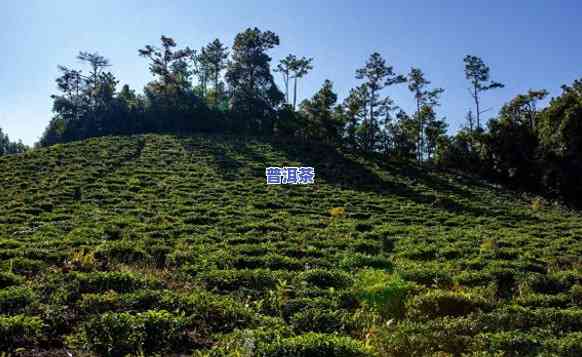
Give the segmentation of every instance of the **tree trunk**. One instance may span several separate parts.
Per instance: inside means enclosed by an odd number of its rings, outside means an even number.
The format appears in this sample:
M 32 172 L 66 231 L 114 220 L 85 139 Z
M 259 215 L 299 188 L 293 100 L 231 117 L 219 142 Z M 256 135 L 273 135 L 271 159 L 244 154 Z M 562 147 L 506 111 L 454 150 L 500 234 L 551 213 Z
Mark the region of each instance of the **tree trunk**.
M 293 107 L 294 111 L 296 108 L 297 91 L 297 76 L 295 76 L 294 79 L 294 92 Z
M 417 144 L 417 160 L 420 162 L 422 159 L 422 145 L 423 125 L 420 110 L 420 101 L 417 95 L 417 117 L 419 126 L 419 130 Z
M 474 96 L 476 107 L 476 113 L 477 125 L 477 129 L 480 130 L 480 110 L 478 92 L 477 87 L 478 86 L 474 85 Z

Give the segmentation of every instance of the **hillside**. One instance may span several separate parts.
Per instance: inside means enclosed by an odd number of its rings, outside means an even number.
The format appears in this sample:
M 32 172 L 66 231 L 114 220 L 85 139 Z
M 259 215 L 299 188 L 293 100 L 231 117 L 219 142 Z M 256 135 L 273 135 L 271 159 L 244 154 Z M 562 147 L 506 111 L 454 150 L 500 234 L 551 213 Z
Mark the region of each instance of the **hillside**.
M 396 163 L 363 162 L 320 148 L 222 136 L 184 137 L 149 135 L 142 136 L 97 138 L 0 158 L 0 351 L 16 351 L 16 355 L 79 355 L 172 354 L 197 352 L 212 355 L 316 356 L 421 355 L 442 351 L 449 353 L 502 351 L 524 354 L 582 355 L 582 216 L 481 182 L 442 173 L 437 174 Z M 264 171 L 267 166 L 314 166 L 316 171 L 315 185 L 266 186 Z

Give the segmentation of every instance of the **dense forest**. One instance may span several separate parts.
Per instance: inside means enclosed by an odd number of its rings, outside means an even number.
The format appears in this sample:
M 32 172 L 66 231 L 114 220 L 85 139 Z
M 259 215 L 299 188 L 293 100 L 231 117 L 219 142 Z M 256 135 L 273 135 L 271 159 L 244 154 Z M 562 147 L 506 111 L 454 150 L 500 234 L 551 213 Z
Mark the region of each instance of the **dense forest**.
M 6 154 L 11 154 L 20 153 L 24 152 L 27 148 L 21 141 L 17 142 L 12 142 L 7 134 L 3 132 L 2 128 L 0 128 L 0 156 Z
M 508 101 L 495 117 L 484 123 L 483 97 L 488 91 L 503 87 L 502 83 L 491 80 L 490 68 L 481 58 L 468 54 L 463 60 L 473 109 L 467 113 L 465 127 L 452 136 L 447 135 L 447 122 L 438 115 L 439 100 L 445 89 L 433 87 L 422 69 L 412 67 L 408 73 L 400 73 L 378 53 L 373 53 L 361 68 L 355 70 L 355 77 L 362 82 L 342 100 L 335 94 L 332 81 L 326 80 L 312 97 L 297 104 L 297 83 L 313 70 L 312 59 L 290 54 L 274 66 L 268 51 L 281 43 L 275 33 L 250 27 L 237 35 L 231 49 L 217 39 L 198 50 L 178 46 L 174 39 L 162 35 L 160 45 L 147 45 L 137 53 L 146 60 L 153 78 L 140 93 L 126 85 L 118 89 L 119 81 L 108 69 L 110 61 L 98 53 L 80 52 L 77 58 L 86 65 L 87 70 L 58 66 L 61 74 L 56 80 L 59 93 L 52 96 L 54 116 L 37 145 L 44 146 L 98 136 L 146 133 L 171 133 L 181 135 L 196 133 L 231 133 L 325 143 L 361 155 L 381 155 L 392 159 L 415 160 L 423 164 L 474 173 L 523 189 L 542 193 L 580 205 L 581 189 L 575 184 L 582 167 L 582 82 L 577 80 L 570 86 L 564 85 L 562 95 L 552 99 L 547 107 L 539 109 L 537 104 L 548 96 L 545 89 L 531 90 Z M 415 101 L 415 112 L 407 113 L 386 93 L 391 86 L 406 85 Z M 275 76 L 282 79 L 281 89 L 276 83 Z

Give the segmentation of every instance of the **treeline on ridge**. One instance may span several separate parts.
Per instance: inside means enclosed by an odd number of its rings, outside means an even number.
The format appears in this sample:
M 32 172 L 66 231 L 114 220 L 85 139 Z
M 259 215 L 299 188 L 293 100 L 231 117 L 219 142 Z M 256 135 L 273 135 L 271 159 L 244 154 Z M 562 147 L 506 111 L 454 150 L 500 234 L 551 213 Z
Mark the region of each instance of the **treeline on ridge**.
M 414 160 L 444 168 L 460 170 L 496 179 L 519 188 L 540 192 L 578 204 L 582 203 L 582 190 L 576 185 L 582 166 L 582 81 L 576 80 L 542 110 L 537 104 L 549 94 L 544 90 L 531 90 L 512 99 L 484 125 L 482 95 L 504 85 L 490 79 L 490 69 L 481 58 L 469 54 L 464 58 L 465 76 L 469 83 L 474 109 L 467 113 L 465 126 L 453 136 L 447 135 L 447 123 L 436 113 L 443 88 L 433 88 L 421 69 L 412 67 L 407 74 L 398 73 L 379 53 L 373 53 L 355 75 L 361 84 L 351 90 L 346 98 L 340 101 L 329 79 L 311 98 L 297 104 L 297 83 L 313 69 L 311 58 L 288 55 L 272 68 L 269 51 L 281 42 L 274 32 L 250 28 L 237 35 L 230 49 L 217 39 L 196 51 L 188 47 L 180 48 L 171 37 L 162 36 L 160 45 L 147 45 L 137 53 L 146 60 L 153 78 L 139 94 L 127 85 L 118 88 L 119 82 L 109 70 L 110 62 L 98 53 L 80 52 L 77 58 L 87 65 L 88 72 L 59 65 L 61 75 L 56 80 L 59 93 L 52 96 L 54 115 L 37 145 L 44 146 L 98 136 L 146 133 L 169 133 L 183 135 L 194 133 L 226 133 L 287 138 L 321 142 L 364 155 L 384 155 L 391 159 Z M 414 100 L 415 110 L 411 113 L 404 112 L 386 93 L 389 87 L 406 84 Z M 282 77 L 282 90 L 276 85 L 274 71 Z

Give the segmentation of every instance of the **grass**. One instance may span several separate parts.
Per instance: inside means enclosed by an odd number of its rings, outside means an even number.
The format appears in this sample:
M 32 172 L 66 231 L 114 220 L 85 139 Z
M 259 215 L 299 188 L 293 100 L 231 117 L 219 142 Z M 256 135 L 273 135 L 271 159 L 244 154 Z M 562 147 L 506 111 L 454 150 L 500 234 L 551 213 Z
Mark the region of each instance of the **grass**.
M 578 355 L 582 348 L 582 257 L 582 215 L 538 199 L 534 200 L 478 180 L 386 160 L 368 161 L 316 146 L 295 145 L 242 137 L 146 135 L 142 136 L 98 138 L 0 158 L 0 350 L 17 355 L 64 354 L 66 349 L 80 355 L 232 355 L 448 355 L 488 353 Z M 264 169 L 269 166 L 315 166 L 315 185 L 266 186 Z

